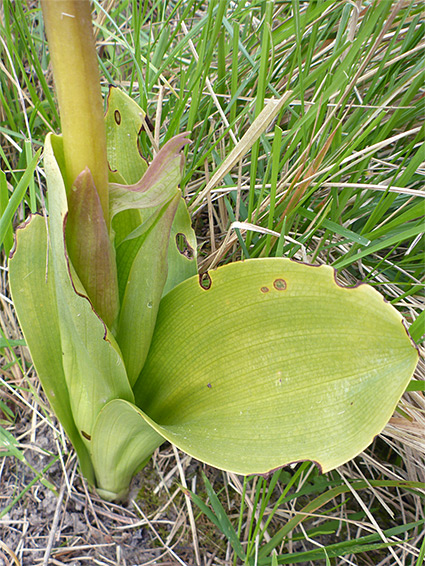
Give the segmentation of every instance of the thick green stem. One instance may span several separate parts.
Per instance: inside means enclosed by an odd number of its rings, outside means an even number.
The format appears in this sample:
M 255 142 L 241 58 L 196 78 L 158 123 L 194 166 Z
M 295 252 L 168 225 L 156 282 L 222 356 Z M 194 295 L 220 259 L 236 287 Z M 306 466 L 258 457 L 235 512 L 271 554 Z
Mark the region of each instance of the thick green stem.
M 68 254 L 82 284 L 96 311 L 109 328 L 113 327 L 119 310 L 118 285 L 114 250 L 109 235 L 109 199 L 106 133 L 95 44 L 93 36 L 90 4 L 89 0 L 41 0 L 60 111 L 66 172 L 64 172 L 68 204 L 68 213 L 66 225 L 66 239 Z
M 66 165 L 66 183 L 68 192 L 78 176 L 87 166 L 92 174 L 99 197 L 107 227 L 109 223 L 108 184 L 108 171 L 106 147 L 106 137 L 98 65 L 92 29 L 91 10 L 89 0 L 40 0 L 43 12 L 60 112 Z

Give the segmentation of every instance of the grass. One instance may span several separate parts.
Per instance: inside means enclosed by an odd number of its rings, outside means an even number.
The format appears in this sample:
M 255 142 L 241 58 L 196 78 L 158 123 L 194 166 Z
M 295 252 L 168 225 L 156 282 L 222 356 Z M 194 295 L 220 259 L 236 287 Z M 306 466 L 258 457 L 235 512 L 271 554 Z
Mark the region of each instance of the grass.
M 147 159 L 152 157 L 152 140 L 159 147 L 174 134 L 191 131 L 182 185 L 199 239 L 201 270 L 244 257 L 280 256 L 333 265 L 346 285 L 362 281 L 375 286 L 404 316 L 418 345 L 425 339 L 424 302 L 424 26 L 420 1 L 339 2 L 330 0 L 254 1 L 94 1 L 96 33 L 104 94 L 111 83 L 124 89 L 146 109 L 154 133 L 141 135 L 140 147 Z M 424 563 L 425 424 L 424 369 L 420 364 L 414 380 L 385 431 L 364 454 L 342 468 L 323 477 L 308 463 L 275 473 L 271 478 L 242 478 L 206 469 L 202 480 L 200 465 L 165 448 L 157 454 L 145 473 L 160 508 L 144 514 L 142 499 L 131 509 L 117 509 L 89 499 L 75 474 L 75 462 L 45 402 L 22 344 L 7 289 L 7 256 L 13 244 L 12 229 L 32 212 L 45 208 L 44 177 L 39 151 L 47 132 L 60 130 L 41 15 L 37 3 L 4 1 L 0 16 L 0 212 L 0 241 L 3 246 L 1 334 L 0 469 L 0 529 L 15 529 L 12 519 L 37 499 L 38 490 L 56 492 L 64 480 L 68 499 L 90 507 L 90 516 L 101 532 L 106 512 L 113 516 L 115 533 L 123 522 L 133 532 L 141 524 L 173 563 L 250 564 L 392 564 L 419 566 Z M 93 544 L 80 551 L 88 564 L 145 564 L 137 553 L 112 560 L 110 547 L 96 550 Z M 13 550 L 19 563 L 31 564 L 32 529 Z M 38 454 L 39 430 L 56 438 L 42 455 Z M 84 534 L 60 540 L 63 547 L 83 546 Z M 47 533 L 42 534 L 38 548 L 48 549 Z M 273 107 L 272 97 L 282 98 L 281 107 Z

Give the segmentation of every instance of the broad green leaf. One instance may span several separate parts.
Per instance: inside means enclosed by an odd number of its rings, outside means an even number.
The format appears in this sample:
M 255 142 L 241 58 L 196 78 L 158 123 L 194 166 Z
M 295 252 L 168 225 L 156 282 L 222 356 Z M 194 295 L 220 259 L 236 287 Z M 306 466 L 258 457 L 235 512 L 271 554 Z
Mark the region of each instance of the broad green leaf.
M 128 493 L 128 488 L 132 477 L 150 457 L 155 449 L 163 443 L 164 439 L 153 430 L 146 422 L 140 410 L 132 404 L 122 400 L 112 400 L 101 411 L 93 429 L 92 444 L 92 458 L 97 480 L 97 490 L 100 496 L 109 500 L 119 500 L 125 498 Z
M 46 395 L 52 408 L 66 431 L 77 452 L 83 473 L 90 482 L 94 480 L 92 467 L 89 455 L 76 427 L 72 414 L 69 393 L 63 369 L 61 340 L 53 270 L 48 268 L 46 221 L 42 216 L 33 216 L 30 221 L 17 230 L 15 249 L 9 263 L 9 278 L 12 296 L 19 321 L 34 364 Z
M 126 185 L 114 183 L 110 183 L 110 209 L 111 217 L 124 210 L 134 208 L 139 209 L 152 208 L 163 204 L 167 202 L 176 194 L 181 177 L 181 172 L 182 160 L 181 149 L 190 141 L 186 138 L 186 134 L 181 134 L 168 141 L 155 157 L 143 176 L 137 183 L 130 185 Z
M 224 266 L 201 278 L 201 285 L 197 277 L 186 280 L 162 299 L 149 355 L 135 387 L 136 403 L 148 416 L 151 424 L 160 434 L 194 457 L 219 468 L 243 474 L 266 473 L 275 468 L 300 460 L 314 460 L 324 472 L 334 468 L 361 452 L 385 426 L 410 379 L 418 359 L 418 353 L 403 325 L 402 316 L 371 287 L 344 288 L 336 283 L 333 269 L 327 266 L 314 267 L 279 258 L 251 260 Z
M 147 163 L 140 154 L 138 137 L 143 127 L 144 111 L 138 104 L 125 93 L 118 88 L 110 87 L 105 118 L 107 136 L 108 158 L 111 171 L 111 182 L 134 184 L 138 182 L 144 174 L 147 168 Z M 196 238 L 191 226 L 191 221 L 183 198 L 179 205 L 173 224 L 168 255 L 168 276 L 164 293 L 168 292 L 174 286 L 191 276 L 196 274 Z M 149 210 L 142 215 L 140 210 L 132 209 L 120 212 L 114 216 L 112 225 L 115 233 L 115 244 L 117 248 L 124 239 L 134 230 L 141 226 L 154 213 Z M 180 181 L 179 177 L 174 179 L 175 185 L 171 190 L 176 189 Z M 121 181 L 115 180 L 114 175 L 119 177 Z M 118 264 L 123 262 L 118 258 Z
M 155 217 L 155 221 L 143 235 L 143 237 L 134 241 L 138 247 L 129 269 L 121 305 L 117 334 L 117 341 L 120 346 L 130 383 L 134 384 L 142 368 L 148 352 L 164 287 L 167 277 L 167 257 L 171 226 L 178 206 L 181 199 L 179 192 Z M 136 251 L 132 245 L 131 256 Z M 134 244 L 132 239 L 129 244 Z
M 46 140 L 44 157 L 49 197 L 49 237 L 51 246 L 49 257 L 49 269 L 53 269 L 58 309 L 58 319 L 63 357 L 63 368 L 68 387 L 73 416 L 79 431 L 89 447 L 92 427 L 97 416 L 104 404 L 116 397 L 132 401 L 133 395 L 119 349 L 112 335 L 94 310 L 65 252 L 64 235 L 64 225 L 67 213 L 67 202 L 62 176 L 53 149 L 60 155 L 61 138 L 49 135 Z

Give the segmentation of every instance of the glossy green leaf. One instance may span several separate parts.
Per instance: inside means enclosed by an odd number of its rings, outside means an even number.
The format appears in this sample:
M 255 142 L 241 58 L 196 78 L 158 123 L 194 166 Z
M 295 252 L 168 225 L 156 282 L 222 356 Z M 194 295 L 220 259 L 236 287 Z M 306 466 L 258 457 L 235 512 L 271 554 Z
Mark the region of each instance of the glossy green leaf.
M 106 402 L 116 398 L 132 401 L 133 397 L 122 358 L 112 335 L 94 310 L 83 287 L 65 253 L 64 226 L 67 213 L 67 201 L 61 172 L 55 157 L 53 146 L 60 152 L 61 139 L 49 135 L 46 140 L 44 157 L 49 196 L 49 238 L 50 242 L 49 269 L 53 269 L 56 293 L 64 372 L 68 387 L 73 416 L 79 431 L 89 446 L 91 431 L 97 415 Z
M 130 382 L 134 384 L 142 368 L 148 352 L 164 287 L 167 277 L 167 257 L 171 226 L 180 200 L 179 193 L 155 215 L 155 220 L 145 232 L 141 238 L 129 242 L 131 249 L 131 262 L 122 299 L 117 335 L 117 341 L 120 346 Z M 125 265 L 120 264 L 120 272 L 123 273 Z
M 410 379 L 418 359 L 418 353 L 403 325 L 401 315 L 371 287 L 344 288 L 336 283 L 333 269 L 327 266 L 314 267 L 279 258 L 253 260 L 224 266 L 202 278 L 188 279 L 168 293 L 162 300 L 150 351 L 141 375 L 135 387 L 136 403 L 149 417 L 149 421 L 160 434 L 196 458 L 220 468 L 244 474 L 263 473 L 295 461 L 312 459 L 325 471 L 335 468 L 361 452 L 385 426 Z
M 113 500 L 120 500 L 127 496 L 129 484 L 133 476 L 147 460 L 155 449 L 164 442 L 163 437 L 156 433 L 144 419 L 140 410 L 132 404 L 122 400 L 113 400 L 104 407 L 100 413 L 93 430 L 92 443 L 92 458 L 97 480 L 97 491 L 104 499 Z
M 93 471 L 89 455 L 77 429 L 72 415 L 70 399 L 62 363 L 62 352 L 53 269 L 48 269 L 46 219 L 41 216 L 33 216 L 30 221 L 17 230 L 15 248 L 9 263 L 9 278 L 13 301 L 23 333 L 38 375 L 51 406 L 67 433 L 77 452 L 83 473 L 89 481 L 94 482 Z

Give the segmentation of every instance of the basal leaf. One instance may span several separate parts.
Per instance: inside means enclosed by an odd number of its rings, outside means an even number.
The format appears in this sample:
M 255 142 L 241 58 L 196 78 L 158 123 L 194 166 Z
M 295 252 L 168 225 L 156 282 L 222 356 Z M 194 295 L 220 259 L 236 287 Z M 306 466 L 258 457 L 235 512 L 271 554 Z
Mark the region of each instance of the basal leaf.
M 97 481 L 97 490 L 103 499 L 114 500 L 124 499 L 127 495 L 129 485 L 132 477 L 151 455 L 154 450 L 165 440 L 153 430 L 143 417 L 140 410 L 132 404 L 122 400 L 113 400 L 106 405 L 100 413 L 93 430 L 91 454 Z
M 93 472 L 89 455 L 77 429 L 72 415 L 70 398 L 63 368 L 60 329 L 53 270 L 48 268 L 46 220 L 40 216 L 33 216 L 30 221 L 17 230 L 15 249 L 9 263 L 9 279 L 15 308 L 38 375 L 50 404 L 63 426 L 77 452 L 83 473 L 89 481 L 93 481 Z
M 344 288 L 336 283 L 333 269 L 327 266 L 312 267 L 283 258 L 251 260 L 222 267 L 200 279 L 196 277 L 187 280 L 168 293 L 162 300 L 149 355 L 135 389 L 137 405 L 148 415 L 151 423 L 159 433 L 185 451 L 203 461 L 223 469 L 245 474 L 264 473 L 294 461 L 309 460 L 316 461 L 323 471 L 332 469 L 360 453 L 385 426 L 410 379 L 418 359 L 418 353 L 403 325 L 401 315 L 372 287 L 361 285 L 355 288 Z
M 49 240 L 51 245 L 49 257 L 49 269 L 53 269 L 56 293 L 64 372 L 68 387 L 73 416 L 79 431 L 89 446 L 90 444 L 91 430 L 98 413 L 105 403 L 115 398 L 120 398 L 131 401 L 133 397 L 122 358 L 112 335 L 94 310 L 85 292 L 67 257 L 64 239 L 64 224 L 67 213 L 67 203 L 65 189 L 53 148 L 57 146 L 60 154 L 60 138 L 49 135 L 46 140 L 45 149 L 45 166 L 49 196 Z

